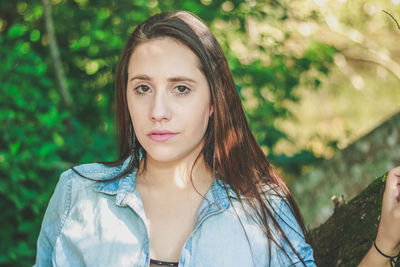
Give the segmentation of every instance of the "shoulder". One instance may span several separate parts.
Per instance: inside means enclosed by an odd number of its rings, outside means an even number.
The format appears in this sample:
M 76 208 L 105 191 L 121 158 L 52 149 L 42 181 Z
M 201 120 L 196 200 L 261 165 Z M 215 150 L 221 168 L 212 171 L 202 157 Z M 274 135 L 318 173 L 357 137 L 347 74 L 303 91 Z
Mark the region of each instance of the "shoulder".
M 120 173 L 126 168 L 127 168 L 130 162 L 131 157 L 127 157 L 121 164 L 107 164 L 98 162 L 92 163 L 87 163 L 74 166 L 65 171 L 60 176 L 65 179 L 76 179 L 74 178 L 92 181 L 97 181 L 106 180 L 112 178 L 116 176 Z
M 63 173 L 62 175 L 70 175 L 71 177 L 78 176 L 89 179 L 90 180 L 104 180 L 112 177 L 119 173 L 120 173 L 123 168 L 123 164 L 116 166 L 109 166 L 105 164 L 101 163 L 85 163 L 87 164 L 83 164 L 72 167 Z
M 123 164 L 117 166 L 111 167 L 101 163 L 87 163 L 85 164 L 77 165 L 70 168 L 61 173 L 52 196 L 54 201 L 64 205 L 67 209 L 69 208 L 67 207 L 73 205 L 73 199 L 77 198 L 73 196 L 86 195 L 90 187 L 96 188 L 97 185 L 102 184 L 105 186 L 118 188 L 118 181 L 111 182 L 106 182 L 98 183 L 101 181 L 107 180 L 117 176 L 123 169 Z
M 258 191 L 258 193 L 261 198 L 266 206 L 272 210 L 275 214 L 278 214 L 282 212 L 286 213 L 287 211 L 281 209 L 285 206 L 291 207 L 291 206 L 288 201 L 287 196 L 284 192 L 282 188 L 281 189 L 278 185 L 271 183 L 266 183 L 264 184 L 259 186 Z M 241 195 L 239 198 L 240 198 L 241 202 L 246 202 L 245 200 L 256 203 L 256 198 L 254 197 L 249 197 Z M 255 205 L 258 206 L 258 204 Z
M 300 256 L 307 266 L 315 266 L 313 256 L 313 252 L 312 248 L 306 241 L 302 228 L 296 218 L 294 208 L 289 200 L 287 195 L 284 190 L 277 185 L 273 184 L 265 184 L 259 187 L 259 193 L 264 203 L 269 211 L 266 219 L 270 232 L 274 240 L 272 243 L 272 251 L 271 258 L 273 265 L 303 266 L 298 256 Z M 265 211 L 260 207 L 260 203 L 253 198 L 249 198 L 245 196 L 241 196 L 238 198 L 236 194 L 232 194 L 233 198 L 233 203 L 236 211 L 244 224 L 247 234 L 251 237 L 250 239 L 255 248 L 261 248 L 260 250 L 256 249 L 259 255 L 263 255 L 263 249 L 267 243 L 272 240 L 268 238 L 259 238 L 265 234 L 259 224 L 260 222 L 259 214 Z M 262 209 L 255 210 L 257 207 Z M 257 225 L 253 224 L 256 220 Z
M 61 173 L 54 192 L 52 198 L 61 200 L 66 199 L 70 199 L 72 194 L 81 187 L 80 185 L 86 184 L 87 185 L 92 184 L 105 179 L 115 176 L 121 168 L 119 167 L 107 167 L 106 165 L 98 163 L 88 163 L 74 166 L 68 169 Z
M 306 265 L 307 266 L 315 266 L 312 247 L 306 240 L 305 234 L 296 217 L 293 205 L 288 199 L 288 197 L 283 190 L 276 185 L 268 185 L 264 187 L 264 197 L 268 202 L 272 208 L 274 217 L 280 228 L 279 231 L 276 227 L 272 227 L 280 243 L 284 249 L 283 251 L 278 248 L 278 253 L 276 254 L 279 262 L 287 262 L 288 265 L 292 266 L 303 266 L 298 256 L 299 255 Z M 292 247 L 299 254 L 297 255 L 292 249 Z M 284 234 L 282 236 L 280 229 Z
M 300 238 L 303 238 L 303 233 L 301 229 L 295 216 L 295 210 L 293 206 L 296 203 L 290 203 L 289 198 L 290 192 L 286 192 L 276 184 L 266 184 L 261 187 L 261 196 L 265 203 L 267 207 L 271 208 L 272 214 L 282 228 L 288 227 L 292 229 Z
M 54 238 L 58 236 L 71 210 L 76 203 L 77 200 L 86 197 L 90 191 L 88 188 L 98 180 L 106 179 L 116 174 L 121 168 L 121 166 L 115 167 L 107 167 L 106 165 L 98 163 L 90 163 L 75 166 L 65 171 L 60 175 L 47 207 L 42 224 L 42 235 L 46 235 L 50 242 L 51 240 L 51 245 L 49 245 L 47 241 L 43 241 L 41 245 L 49 247 L 49 246 L 54 246 Z
M 264 218 L 267 220 L 272 220 L 278 223 L 280 227 L 286 227 L 295 229 L 292 233 L 296 233 L 298 237 L 303 238 L 303 233 L 295 217 L 294 207 L 293 207 L 283 189 L 278 186 L 277 184 L 262 184 L 258 189 L 259 198 L 236 194 L 228 185 L 228 196 L 230 199 L 235 212 L 238 212 L 239 217 L 252 218 L 258 218 L 262 213 L 266 212 Z M 271 230 L 275 224 L 271 221 L 267 222 L 270 226 Z

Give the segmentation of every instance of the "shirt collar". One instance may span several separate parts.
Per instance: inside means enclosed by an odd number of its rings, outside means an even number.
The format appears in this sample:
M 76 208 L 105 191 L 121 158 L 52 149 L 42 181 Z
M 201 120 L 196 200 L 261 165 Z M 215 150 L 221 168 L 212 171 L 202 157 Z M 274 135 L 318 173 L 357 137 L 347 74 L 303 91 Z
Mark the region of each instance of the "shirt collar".
M 93 189 L 98 192 L 101 192 L 110 195 L 116 195 L 116 205 L 121 206 L 125 206 L 124 201 L 129 192 L 133 192 L 136 188 L 136 175 L 137 171 L 136 169 L 124 177 L 119 179 L 103 182 L 98 182 L 94 185 Z M 224 183 L 219 179 L 214 178 L 210 190 L 215 201 L 217 205 L 223 208 L 227 209 L 230 205 L 229 198 L 237 198 L 236 193 L 232 190 L 230 186 Z M 122 166 L 121 171 L 125 170 L 129 166 L 130 158 L 126 159 Z M 115 176 L 119 174 L 117 172 Z
M 128 193 L 133 191 L 136 187 L 136 183 L 135 179 L 137 170 L 136 169 L 125 176 L 115 180 L 105 181 L 99 181 L 94 185 L 93 190 L 95 191 L 104 193 L 110 195 L 116 195 L 116 205 L 123 206 L 123 201 Z M 107 176 L 101 180 L 111 179 L 116 176 L 123 171 L 128 167 L 132 157 L 128 157 L 124 162 L 119 169 L 120 171 L 114 173 L 113 176 Z

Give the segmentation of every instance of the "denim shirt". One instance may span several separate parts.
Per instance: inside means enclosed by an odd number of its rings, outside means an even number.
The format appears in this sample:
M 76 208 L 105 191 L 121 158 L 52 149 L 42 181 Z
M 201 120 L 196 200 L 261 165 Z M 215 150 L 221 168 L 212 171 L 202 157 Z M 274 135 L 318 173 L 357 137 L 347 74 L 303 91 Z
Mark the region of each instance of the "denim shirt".
M 35 266 L 136 266 L 140 267 L 149 266 L 150 257 L 149 232 L 142 202 L 135 183 L 135 172 L 115 181 L 98 182 L 83 178 L 70 169 L 62 174 L 47 208 L 37 243 L 37 254 Z M 268 250 L 268 240 L 254 221 L 246 216 L 245 209 L 238 201 L 238 197 L 228 186 L 228 193 L 215 178 L 197 213 L 194 228 L 182 248 L 178 265 L 182 267 L 265 266 L 304 266 L 280 235 L 275 235 L 287 252 L 288 257 L 271 241 L 271 251 Z M 289 240 L 308 266 L 315 266 L 312 248 L 306 242 L 298 224 L 286 202 L 272 194 L 268 197 L 277 212 L 276 218 Z M 110 167 L 97 163 L 80 165 L 74 168 L 81 174 L 95 180 L 107 179 L 121 172 L 128 165 L 126 160 L 122 166 Z

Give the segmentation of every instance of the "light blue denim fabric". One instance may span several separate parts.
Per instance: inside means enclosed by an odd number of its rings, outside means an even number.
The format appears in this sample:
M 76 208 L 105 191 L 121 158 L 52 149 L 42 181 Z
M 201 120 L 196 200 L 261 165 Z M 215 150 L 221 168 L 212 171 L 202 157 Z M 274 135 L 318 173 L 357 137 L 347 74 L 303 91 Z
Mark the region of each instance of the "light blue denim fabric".
M 41 267 L 48 266 L 136 266 L 140 267 L 149 266 L 149 234 L 142 202 L 135 184 L 135 172 L 117 181 L 100 183 L 81 177 L 70 169 L 62 174 L 46 211 L 37 243 L 37 256 L 35 266 Z M 180 267 L 203 267 L 291 266 L 304 266 L 284 241 L 280 241 L 290 256 L 288 257 L 271 242 L 271 253 L 268 252 L 268 241 L 258 226 L 246 216 L 245 209 L 240 204 L 235 193 L 228 189 L 228 195 L 221 183 L 215 180 L 198 210 L 194 229 L 182 248 L 179 263 Z M 287 236 L 308 266 L 315 266 L 312 248 L 306 243 L 299 227 L 290 209 L 285 202 L 272 194 L 268 197 L 277 212 L 276 218 Z M 106 179 L 119 173 L 128 165 L 126 160 L 123 165 L 118 167 L 109 167 L 96 163 L 77 166 L 75 169 L 85 176 L 98 180 Z

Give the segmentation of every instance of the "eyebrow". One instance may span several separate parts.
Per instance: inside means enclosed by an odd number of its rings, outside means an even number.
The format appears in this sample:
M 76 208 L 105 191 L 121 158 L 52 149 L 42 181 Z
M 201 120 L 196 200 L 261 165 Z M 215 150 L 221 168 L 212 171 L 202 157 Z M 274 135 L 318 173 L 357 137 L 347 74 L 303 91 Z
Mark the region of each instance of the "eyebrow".
M 185 82 L 197 83 L 196 81 L 190 78 L 183 76 L 174 76 L 176 77 L 171 77 L 167 79 L 169 83 L 170 82 Z M 151 78 L 149 76 L 140 74 L 138 75 L 136 75 L 129 80 L 132 81 L 136 79 L 141 80 L 147 81 L 151 81 Z

